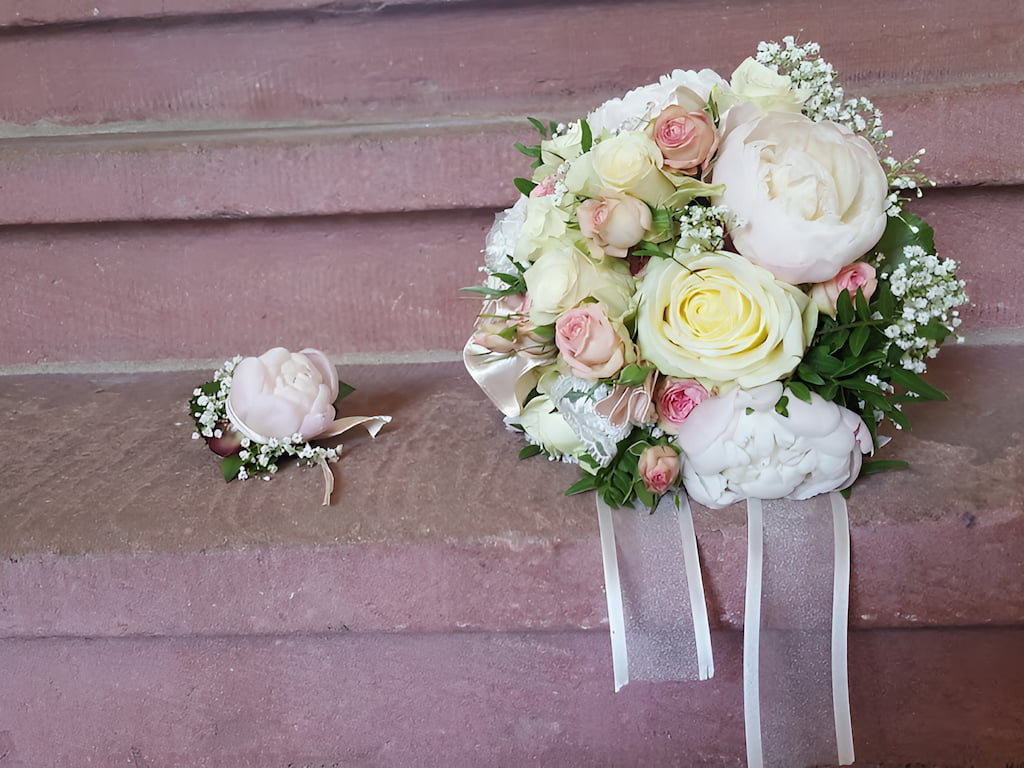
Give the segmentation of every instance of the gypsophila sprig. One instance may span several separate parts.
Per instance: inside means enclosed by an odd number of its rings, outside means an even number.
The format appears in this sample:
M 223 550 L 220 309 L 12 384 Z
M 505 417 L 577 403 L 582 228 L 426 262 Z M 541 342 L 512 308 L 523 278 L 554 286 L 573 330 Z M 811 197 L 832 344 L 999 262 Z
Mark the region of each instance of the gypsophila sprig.
M 765 42 L 725 80 L 710 70 L 677 70 L 601 105 L 583 119 L 554 125 L 531 119 L 541 138 L 537 146 L 518 146 L 533 161 L 531 178 L 515 180 L 521 197 L 497 217 L 486 241 L 484 304 L 463 356 L 469 372 L 529 445 L 519 454 L 578 464 L 582 474 L 569 492 L 593 490 L 611 506 L 647 503 L 680 484 L 699 502 L 716 508 L 755 493 L 762 498 L 797 497 L 850 487 L 860 472 L 900 466 L 898 459 L 865 463 L 863 455 L 880 446 L 879 425 L 909 426 L 904 403 L 945 397 L 921 378 L 927 360 L 960 323 L 956 308 L 967 300 L 953 260 L 938 258 L 931 228 L 903 207 L 930 182 L 917 170 L 923 150 L 903 161 L 892 158 L 881 114 L 867 98 L 847 96 L 817 43 Z M 828 435 L 817 437 L 821 423 L 830 425 Z

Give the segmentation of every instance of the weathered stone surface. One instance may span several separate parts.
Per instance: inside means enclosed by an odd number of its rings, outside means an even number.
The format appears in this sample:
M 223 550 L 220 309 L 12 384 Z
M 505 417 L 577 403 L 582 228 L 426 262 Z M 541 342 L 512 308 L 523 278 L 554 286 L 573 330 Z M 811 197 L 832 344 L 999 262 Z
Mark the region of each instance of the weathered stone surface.
M 632 683 L 614 694 L 607 634 L 598 631 L 493 635 L 474 633 L 409 636 L 338 633 L 301 637 L 6 641 L 0 644 L 0 664 L 4 671 L 4 714 L 0 751 L 12 768 L 41 766 L 128 765 L 170 768 L 369 765 L 374 766 L 593 766 L 597 768 L 631 765 L 737 767 L 745 764 L 739 633 L 716 633 L 716 677 L 705 683 Z M 1024 669 L 1020 652 L 1024 630 L 855 631 L 850 638 L 850 679 L 857 765 L 887 768 L 1012 765 L 1024 752 Z
M 376 439 L 347 438 L 334 507 L 320 507 L 320 471 L 288 466 L 269 482 L 222 483 L 214 456 L 193 440 L 183 402 L 206 373 L 7 377 L 0 379 L 0 411 L 7 414 L 3 447 L 0 582 L 0 634 L 11 636 L 165 634 L 228 634 L 326 631 L 343 625 L 361 632 L 598 628 L 606 617 L 593 498 L 561 496 L 577 471 L 539 459 L 517 462 L 518 437 L 503 430 L 499 416 L 457 364 L 359 367 L 341 372 L 359 391 L 345 404 L 347 413 L 390 413 L 395 421 Z M 911 470 L 872 476 L 857 486 L 850 502 L 853 549 L 852 623 L 860 627 L 1010 625 L 1024 623 L 1022 434 L 1011 414 L 1021 409 L 1019 346 L 950 349 L 934 363 L 934 382 L 950 391 L 952 402 L 908 408 L 915 428 L 883 449 L 882 456 L 910 459 Z M 716 513 L 700 510 L 696 519 L 714 624 L 733 627 L 742 624 L 745 530 L 742 505 Z

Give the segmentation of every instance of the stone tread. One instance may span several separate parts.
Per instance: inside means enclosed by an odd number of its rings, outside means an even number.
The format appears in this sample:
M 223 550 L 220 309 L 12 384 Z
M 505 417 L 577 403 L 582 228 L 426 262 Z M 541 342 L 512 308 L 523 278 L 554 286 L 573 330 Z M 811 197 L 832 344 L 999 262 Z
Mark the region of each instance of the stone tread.
M 502 429 L 501 419 L 457 363 L 351 366 L 340 375 L 359 390 L 344 404 L 346 414 L 389 413 L 395 420 L 373 441 L 364 436 L 347 437 L 333 506 L 321 507 L 320 471 L 288 465 L 270 481 L 222 482 L 214 455 L 192 439 L 184 402 L 209 371 L 127 374 L 6 376 L 0 379 L 0 412 L 6 413 L 0 482 L 0 637 L 230 634 L 353 631 L 561 630 L 601 627 L 606 618 L 594 501 L 590 495 L 565 498 L 561 492 L 577 477 L 575 468 L 536 459 L 517 461 L 520 438 Z M 1021 347 L 1008 346 L 952 347 L 933 363 L 932 382 L 949 392 L 952 402 L 907 408 L 915 428 L 883 449 L 883 456 L 907 458 L 912 469 L 865 478 L 850 499 L 853 557 L 851 624 L 855 628 L 1024 624 L 1024 495 L 1022 431 Z M 733 628 L 742 624 L 745 531 L 742 505 L 718 512 L 697 509 L 696 522 L 714 626 Z

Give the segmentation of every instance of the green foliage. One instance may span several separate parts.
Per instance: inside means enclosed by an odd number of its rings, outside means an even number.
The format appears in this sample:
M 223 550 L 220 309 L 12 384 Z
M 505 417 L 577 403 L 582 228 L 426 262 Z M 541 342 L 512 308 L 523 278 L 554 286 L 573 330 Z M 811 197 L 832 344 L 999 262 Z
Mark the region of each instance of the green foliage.
M 528 444 L 519 451 L 518 458 L 521 460 L 537 455 L 543 452 L 541 446 L 534 444 Z
M 517 190 L 523 195 L 528 197 L 537 185 L 537 183 L 525 178 L 518 177 L 513 179 L 513 183 Z
M 606 467 L 600 467 L 591 461 L 592 473 L 584 469 L 584 475 L 565 491 L 566 496 L 592 490 L 596 491 L 602 500 L 611 507 L 616 508 L 628 506 L 636 499 L 648 507 L 653 507 L 657 501 L 657 496 L 645 487 L 639 473 L 638 464 L 639 458 L 645 449 L 657 444 L 668 445 L 664 439 L 655 440 L 648 429 L 635 428 L 631 434 L 617 445 L 615 459 Z
M 489 298 L 498 298 L 526 293 L 526 286 L 523 267 L 515 262 L 516 274 L 492 272 L 491 277 L 497 278 L 499 282 L 504 284 L 504 288 L 495 288 L 485 285 L 464 287 L 459 290 L 479 294 Z
M 644 383 L 650 371 L 654 369 L 651 365 L 642 366 L 637 364 L 631 364 L 624 367 L 620 372 L 616 383 L 624 386 L 633 387 L 639 386 Z
M 929 253 L 935 253 L 934 236 L 934 229 L 918 217 L 905 211 L 898 216 L 888 218 L 886 228 L 881 238 L 876 246 L 875 251 L 885 256 L 888 265 L 895 266 L 903 260 L 903 249 L 907 246 L 919 246 Z
M 233 454 L 223 458 L 220 463 L 220 467 L 225 481 L 229 482 L 237 477 L 244 463 L 238 454 Z
M 336 409 L 341 402 L 341 401 L 354 392 L 355 388 L 348 384 L 339 380 L 338 384 L 339 390 L 338 395 L 334 401 L 333 405 Z

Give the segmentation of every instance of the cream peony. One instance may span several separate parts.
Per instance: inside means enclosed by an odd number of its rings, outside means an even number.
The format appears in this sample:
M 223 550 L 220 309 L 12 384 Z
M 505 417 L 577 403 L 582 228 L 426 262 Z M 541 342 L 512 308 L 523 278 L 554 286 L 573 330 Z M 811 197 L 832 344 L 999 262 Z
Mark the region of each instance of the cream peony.
M 336 370 L 322 351 L 309 348 L 295 354 L 282 347 L 276 347 L 257 357 L 247 357 L 240 361 L 233 374 L 231 387 L 226 404 L 227 415 L 238 432 L 256 442 L 267 442 L 272 438 L 287 438 L 297 434 L 308 441 L 324 432 L 333 422 L 335 415 L 333 404 L 338 395 L 339 383 Z
M 639 288 L 639 305 L 637 315 L 637 340 L 641 355 L 664 374 L 679 378 L 700 378 L 719 383 L 735 382 L 744 387 L 758 386 L 788 375 L 800 361 L 813 334 L 817 318 L 816 307 L 801 290 L 775 279 L 770 273 L 733 253 L 706 253 L 679 262 L 669 259 L 657 259 L 650 262 Z
M 720 396 L 706 399 L 697 406 L 679 428 L 676 443 L 683 453 L 683 483 L 691 498 L 708 507 L 719 508 L 746 498 L 775 499 L 779 498 L 806 499 L 819 494 L 849 487 L 859 475 L 863 454 L 872 452 L 872 443 L 868 429 L 859 416 L 812 393 L 809 404 L 788 393 L 788 416 L 779 415 L 774 408 L 783 392 L 782 383 L 774 382 L 749 390 L 735 388 Z
M 802 115 L 773 112 L 735 127 L 722 142 L 712 176 L 713 183 L 726 185 L 715 203 L 727 206 L 738 219 L 729 229 L 736 251 L 772 272 L 775 276 L 792 284 L 823 282 L 835 276 L 841 268 L 862 256 L 878 242 L 886 225 L 887 178 L 869 142 L 844 127 L 830 122 L 816 123 Z
M 512 420 L 519 424 L 531 439 L 549 453 L 556 456 L 580 456 L 586 451 L 586 446 L 564 418 L 556 409 L 554 404 L 547 395 L 540 395 L 527 402 L 520 415 Z
M 525 271 L 524 276 L 531 301 L 529 316 L 531 321 L 538 326 L 553 323 L 561 314 L 574 307 L 587 298 L 593 298 L 605 305 L 609 317 L 617 319 L 630 312 L 634 287 L 627 263 L 619 259 L 605 259 L 595 261 L 575 247 L 564 245 L 544 253 Z

